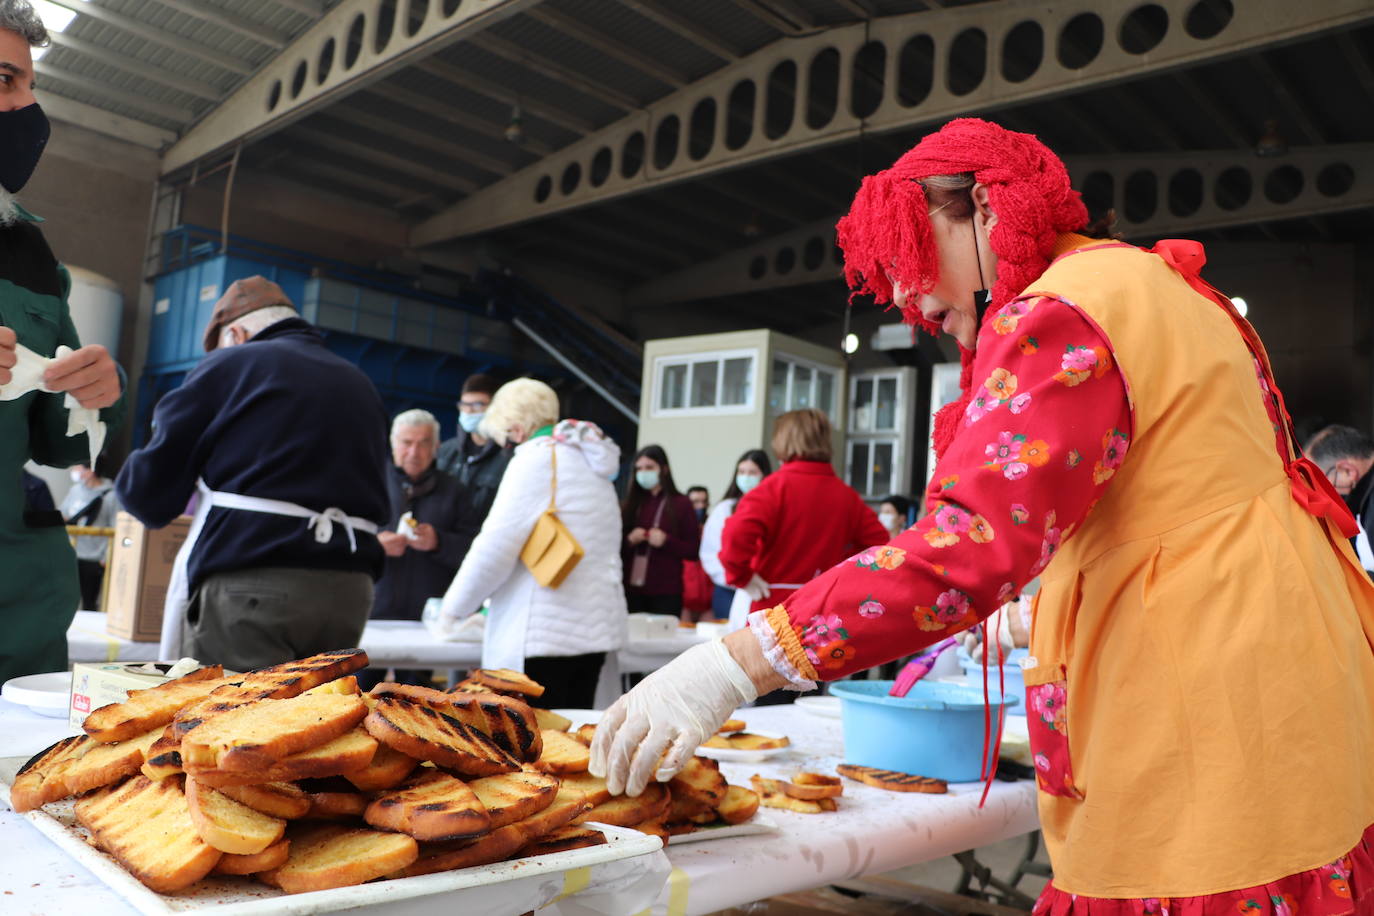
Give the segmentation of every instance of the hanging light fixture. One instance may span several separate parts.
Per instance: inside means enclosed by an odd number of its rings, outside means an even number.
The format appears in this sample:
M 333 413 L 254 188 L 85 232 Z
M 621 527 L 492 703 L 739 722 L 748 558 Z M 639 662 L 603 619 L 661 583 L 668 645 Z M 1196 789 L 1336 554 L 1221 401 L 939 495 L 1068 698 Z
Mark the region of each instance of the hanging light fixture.
M 1279 130 L 1277 119 L 1269 119 L 1264 122 L 1264 130 L 1256 144 L 1255 153 L 1261 157 L 1275 157 L 1287 154 L 1289 148 L 1285 139 Z
M 525 138 L 521 108 L 518 102 L 512 108 L 509 122 L 504 130 L 505 140 L 515 144 L 521 144 Z

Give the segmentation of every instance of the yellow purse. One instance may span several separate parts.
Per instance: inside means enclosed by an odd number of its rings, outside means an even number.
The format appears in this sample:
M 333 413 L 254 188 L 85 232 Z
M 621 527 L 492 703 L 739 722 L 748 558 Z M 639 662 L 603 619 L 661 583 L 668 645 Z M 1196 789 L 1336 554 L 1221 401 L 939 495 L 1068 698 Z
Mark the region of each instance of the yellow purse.
M 551 446 L 552 469 L 550 502 L 548 507 L 538 518 L 520 553 L 520 558 L 540 586 L 548 588 L 558 588 L 584 556 L 584 549 L 556 514 L 556 444 Z

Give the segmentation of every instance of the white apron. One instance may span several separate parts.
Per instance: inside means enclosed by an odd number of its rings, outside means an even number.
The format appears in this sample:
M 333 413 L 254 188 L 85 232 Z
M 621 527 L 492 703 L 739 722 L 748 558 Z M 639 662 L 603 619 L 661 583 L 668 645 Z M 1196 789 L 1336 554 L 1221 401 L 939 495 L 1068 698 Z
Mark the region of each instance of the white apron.
M 197 480 L 197 487 L 200 497 L 187 538 L 176 555 L 165 601 L 158 658 L 172 661 L 183 656 L 186 648 L 185 621 L 190 600 L 188 570 L 189 559 L 211 508 L 216 507 L 307 519 L 306 529 L 313 529 L 316 542 L 328 543 L 333 535 L 336 521 L 344 527 L 352 552 L 356 552 L 355 530 L 376 536 L 379 527 L 370 520 L 349 516 L 336 506 L 317 512 L 287 501 L 248 496 L 211 490 L 203 480 Z

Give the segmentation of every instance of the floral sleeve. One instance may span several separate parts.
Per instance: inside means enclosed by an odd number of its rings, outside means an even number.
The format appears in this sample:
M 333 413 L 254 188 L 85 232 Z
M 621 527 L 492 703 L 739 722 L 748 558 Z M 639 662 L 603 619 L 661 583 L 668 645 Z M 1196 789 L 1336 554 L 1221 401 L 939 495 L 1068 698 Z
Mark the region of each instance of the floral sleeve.
M 1044 569 L 1062 543 L 1085 516 L 1126 455 L 1132 426 L 1127 386 L 1100 331 L 1069 304 L 1049 297 L 1029 297 L 1008 302 L 982 329 L 973 374 L 976 390 L 959 432 L 935 470 L 927 496 L 928 514 L 886 546 L 869 549 L 829 570 L 790 598 L 767 617 L 788 660 L 803 676 L 831 680 L 904 656 L 978 623 Z

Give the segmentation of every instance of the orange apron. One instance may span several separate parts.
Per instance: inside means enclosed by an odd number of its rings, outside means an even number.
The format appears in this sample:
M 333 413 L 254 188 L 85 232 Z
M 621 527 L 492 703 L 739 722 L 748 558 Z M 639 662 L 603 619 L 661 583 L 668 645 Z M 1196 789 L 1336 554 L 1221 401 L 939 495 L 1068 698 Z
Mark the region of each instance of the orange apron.
M 1257 378 L 1257 365 L 1232 316 L 1162 258 L 1136 248 L 1066 236 L 1061 249 L 1080 249 L 1060 258 L 1026 291 L 1066 300 L 1097 326 L 1109 342 L 1127 384 L 1135 418 L 1128 455 L 1090 514 L 1047 568 L 1035 606 L 1027 687 L 1063 682 L 1072 791 L 1039 794 L 1041 822 L 1060 891 L 1096 897 L 1187 897 L 1252 886 L 1329 863 L 1350 850 L 1374 821 L 1374 590 L 1342 534 L 1324 480 L 1310 482 L 1311 464 L 1280 456 Z M 1176 265 L 1188 257 L 1159 246 Z

